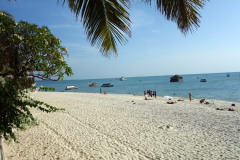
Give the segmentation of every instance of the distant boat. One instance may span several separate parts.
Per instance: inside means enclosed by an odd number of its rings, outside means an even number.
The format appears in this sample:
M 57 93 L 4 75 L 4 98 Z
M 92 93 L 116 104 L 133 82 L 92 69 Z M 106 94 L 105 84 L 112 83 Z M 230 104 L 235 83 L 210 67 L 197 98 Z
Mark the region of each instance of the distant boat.
M 78 89 L 78 87 L 71 86 L 67 86 L 65 89 L 65 90 L 69 90 Z
M 230 76 L 229 72 L 226 76 L 229 77 L 230 77 Z
M 199 79 L 199 77 L 196 78 Z
M 201 79 L 200 82 L 206 82 L 206 79 Z
M 95 86 L 98 84 L 95 82 L 91 82 L 87 84 L 90 86 L 88 87 Z
M 176 75 L 171 77 L 170 80 L 170 82 L 174 82 L 183 81 L 183 77 L 176 74 Z
M 106 84 L 101 85 L 101 87 L 112 87 L 114 86 L 109 83 L 104 83 Z
M 128 80 L 126 79 L 122 76 L 119 80 L 122 81 Z

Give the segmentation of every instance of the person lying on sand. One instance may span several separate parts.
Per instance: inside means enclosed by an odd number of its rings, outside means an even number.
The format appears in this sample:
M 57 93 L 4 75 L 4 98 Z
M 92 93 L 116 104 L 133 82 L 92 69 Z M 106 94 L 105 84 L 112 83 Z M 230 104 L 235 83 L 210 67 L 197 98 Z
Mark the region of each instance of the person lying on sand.
M 205 99 L 201 99 L 200 102 L 201 104 L 205 102 Z
M 206 104 L 215 104 L 213 103 L 205 102 L 207 103 L 203 103 Z
M 173 104 L 178 102 L 167 102 L 167 104 Z
M 152 99 L 145 97 L 145 100 L 152 100 Z
M 223 110 L 225 109 L 216 108 L 216 110 Z
M 185 101 L 182 99 L 178 99 L 178 101 Z

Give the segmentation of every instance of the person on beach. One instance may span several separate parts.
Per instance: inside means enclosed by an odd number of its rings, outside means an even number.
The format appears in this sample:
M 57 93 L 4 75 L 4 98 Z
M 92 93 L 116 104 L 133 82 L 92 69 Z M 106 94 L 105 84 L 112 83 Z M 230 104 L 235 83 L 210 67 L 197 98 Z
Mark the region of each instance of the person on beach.
M 200 102 L 201 104 L 205 102 L 205 99 L 201 99 Z
M 178 102 L 167 102 L 167 104 L 173 104 Z
M 146 100 L 151 100 L 153 99 L 147 98 L 147 96 L 146 94 L 145 99 Z
M 153 90 L 151 96 L 152 97 L 153 97 L 155 93 L 154 92 Z
M 144 91 L 144 97 L 146 95 L 146 91 Z
M 203 104 L 213 104 L 215 103 L 210 103 L 205 101 L 205 99 L 201 99 L 200 102 L 201 104 L 205 103 Z
M 155 92 L 155 99 L 156 97 L 157 95 L 155 90 Z
M 206 104 L 215 104 L 213 103 L 205 102 L 207 103 L 203 103 Z
M 178 101 L 185 101 L 182 99 L 178 99 Z
M 189 93 L 189 99 L 191 103 L 191 93 Z
M 102 89 L 100 87 L 100 94 L 102 94 Z

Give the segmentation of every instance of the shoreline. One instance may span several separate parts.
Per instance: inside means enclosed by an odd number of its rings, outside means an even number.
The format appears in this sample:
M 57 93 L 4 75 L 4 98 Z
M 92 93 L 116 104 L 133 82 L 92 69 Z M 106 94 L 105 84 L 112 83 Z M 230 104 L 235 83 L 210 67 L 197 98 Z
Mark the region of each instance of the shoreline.
M 97 93 L 49 92 L 34 92 L 31 94 L 35 99 L 43 101 L 58 108 L 64 108 L 67 110 L 53 113 L 43 113 L 35 109 L 31 109 L 32 114 L 40 121 L 40 125 L 23 132 L 18 130 L 17 134 L 20 141 L 13 146 L 9 146 L 4 143 L 5 155 L 7 159 L 98 159 L 192 159 L 240 159 L 240 147 L 239 143 L 240 133 L 240 116 L 239 118 L 240 107 L 239 103 L 232 107 L 236 111 L 220 111 L 215 108 L 229 108 L 231 103 L 217 102 L 213 105 L 200 104 L 198 100 L 194 99 L 191 103 L 186 99 L 175 104 L 165 104 L 169 99 L 161 97 L 151 98 L 154 100 L 144 100 L 144 96 L 139 96 L 116 94 L 110 94 L 104 95 Z M 171 98 L 173 101 L 178 99 Z
M 228 101 L 222 100 L 212 99 L 204 98 L 204 97 L 200 99 L 199 98 L 195 98 L 192 100 L 196 100 L 200 101 L 202 99 L 206 99 L 207 101 L 216 102 L 227 103 L 231 103 L 240 104 L 240 102 L 236 101 Z M 162 96 L 163 95 L 158 96 L 156 96 L 161 98 L 168 97 L 175 99 L 182 99 L 189 100 L 189 98 L 187 97 L 180 97 L 182 96 L 177 97 L 166 95 Z M 83 93 L 90 94 L 99 94 L 101 93 L 85 92 L 65 92 L 64 90 L 64 93 L 81 93 L 85 94 Z M 108 94 L 115 95 L 120 95 L 133 96 L 133 93 L 128 94 L 114 93 L 110 93 Z M 40 91 L 46 93 L 50 92 L 54 93 L 61 92 L 59 91 L 53 91 L 55 92 L 51 91 L 46 92 L 44 91 Z M 134 96 L 144 97 L 144 95 L 137 94 Z M 154 98 L 153 96 L 152 98 Z

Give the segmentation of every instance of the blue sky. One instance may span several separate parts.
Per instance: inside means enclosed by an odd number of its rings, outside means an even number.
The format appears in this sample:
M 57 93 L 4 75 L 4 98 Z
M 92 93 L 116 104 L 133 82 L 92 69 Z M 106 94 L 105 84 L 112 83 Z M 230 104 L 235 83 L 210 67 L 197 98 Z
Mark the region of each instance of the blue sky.
M 118 57 L 104 58 L 96 47 L 90 45 L 81 22 L 76 20 L 74 15 L 66 5 L 57 4 L 57 0 L 17 0 L 17 2 L 9 2 L 6 0 L 0 0 L 0 10 L 8 11 L 15 16 L 16 21 L 22 20 L 42 26 L 43 25 L 48 26 L 52 33 L 62 41 L 62 46 L 67 47 L 70 55 L 66 60 L 69 66 L 73 69 L 74 75 L 65 79 L 88 79 L 109 78 L 146 76 L 152 76 L 182 74 L 214 73 L 225 72 L 239 72 L 240 64 L 240 23 L 239 19 L 240 13 L 240 1 L 231 1 L 231 3 L 221 0 L 214 0 L 207 2 L 205 8 L 200 11 L 202 16 L 200 26 L 193 34 L 189 33 L 186 37 L 177 29 L 177 24 L 167 20 L 158 12 L 154 6 L 146 6 L 138 1 L 133 1 L 130 13 L 132 24 L 132 37 L 128 39 L 128 43 L 122 46 L 118 44 Z

